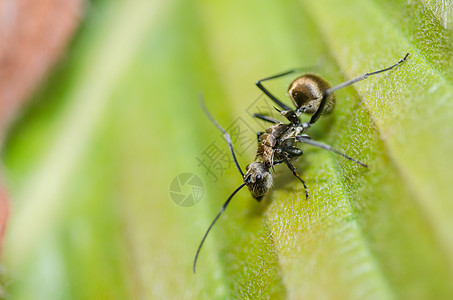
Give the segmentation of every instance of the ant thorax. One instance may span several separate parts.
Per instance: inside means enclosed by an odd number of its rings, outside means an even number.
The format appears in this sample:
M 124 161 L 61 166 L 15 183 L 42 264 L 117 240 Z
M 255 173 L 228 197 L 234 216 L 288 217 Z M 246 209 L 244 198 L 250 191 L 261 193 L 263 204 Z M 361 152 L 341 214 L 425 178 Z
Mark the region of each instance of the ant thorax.
M 294 124 L 286 124 L 280 123 L 271 126 L 265 130 L 267 131 L 259 136 L 259 140 L 256 157 L 256 161 L 262 161 L 270 168 L 275 165 L 282 163 L 287 159 L 289 154 L 285 150 L 296 148 L 297 142 L 296 137 L 301 135 L 305 128 L 302 126 Z

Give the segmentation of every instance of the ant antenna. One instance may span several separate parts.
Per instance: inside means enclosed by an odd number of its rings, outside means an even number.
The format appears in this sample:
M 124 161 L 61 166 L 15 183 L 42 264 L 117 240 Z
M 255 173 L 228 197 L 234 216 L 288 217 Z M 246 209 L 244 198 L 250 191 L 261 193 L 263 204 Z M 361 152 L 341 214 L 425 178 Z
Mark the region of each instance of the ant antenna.
M 235 194 L 240 190 L 246 185 L 246 183 L 242 183 L 229 197 L 223 205 L 220 210 L 220 211 L 210 225 L 203 238 L 198 248 L 194 259 L 193 268 L 193 273 L 195 273 L 196 269 L 196 265 L 199 254 L 202 247 L 208 234 L 220 216 L 224 211 Z
M 368 78 L 370 76 L 380 73 L 388 71 L 405 62 L 410 53 L 407 53 L 402 59 L 393 65 L 389 67 L 376 71 L 370 73 L 366 73 L 360 76 L 350 80 L 328 89 L 325 91 L 321 102 L 317 110 L 313 116 L 311 118 L 309 122 L 310 125 L 316 122 L 319 118 L 322 112 L 327 101 L 328 96 L 334 92 L 338 90 L 351 85 L 355 83 L 363 80 Z
M 297 72 L 299 72 L 317 68 L 319 64 L 319 59 L 316 65 L 309 67 L 302 67 L 291 69 L 287 71 L 256 81 L 256 86 L 263 92 L 273 101 L 285 111 L 292 110 L 289 106 L 286 105 L 277 98 L 267 89 L 263 86 L 262 82 L 278 78 Z
M 236 166 L 242 177 L 244 177 L 244 174 L 239 164 L 235 155 L 231 138 L 228 132 L 222 128 L 210 113 L 204 103 L 202 94 L 199 94 L 199 99 L 200 105 L 205 113 L 213 124 L 224 134 L 224 137 L 228 145 L 234 161 Z

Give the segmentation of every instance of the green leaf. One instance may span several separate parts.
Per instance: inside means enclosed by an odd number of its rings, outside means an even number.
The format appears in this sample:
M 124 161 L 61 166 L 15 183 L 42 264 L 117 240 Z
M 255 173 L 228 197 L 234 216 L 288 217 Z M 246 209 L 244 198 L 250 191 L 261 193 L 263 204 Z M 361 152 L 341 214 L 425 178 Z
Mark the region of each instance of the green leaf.
M 218 3 L 207 1 L 176 1 L 167 4 L 138 1 L 96 2 L 67 57 L 10 133 L 3 155 L 12 192 L 14 209 L 4 249 L 4 261 L 12 283 L 8 291 L 17 298 L 146 298 L 277 298 L 387 299 L 394 298 L 440 299 L 453 297 L 453 226 L 449 213 L 453 211 L 453 169 L 451 133 L 453 84 L 451 7 L 442 7 L 440 1 L 331 1 L 230 1 Z M 260 92 L 253 84 L 255 80 L 295 67 L 310 66 L 334 85 L 362 74 L 392 65 L 409 52 L 409 60 L 394 70 L 371 77 L 336 93 L 337 104 L 333 114 L 322 118 L 309 133 L 314 137 L 370 165 L 368 170 L 329 152 L 303 145 L 304 157 L 295 163 L 309 190 L 310 197 L 307 202 L 303 186 L 282 166 L 276 167 L 275 187 L 260 204 L 244 190 L 237 194 L 214 228 L 201 251 L 196 274 L 192 274 L 192 261 L 200 239 L 227 197 L 242 181 L 233 165 L 217 179 L 197 162 L 211 146 L 229 154 L 222 136 L 201 111 L 196 96 L 202 90 L 208 108 L 224 128 L 241 121 L 248 129 L 246 143 L 234 141 L 242 167 L 253 160 L 257 130 L 268 125 L 251 120 Z M 199 204 L 185 209 L 170 200 L 169 185 L 177 175 L 189 172 L 202 177 L 205 195 Z M 285 91 L 294 76 L 265 84 L 289 104 Z

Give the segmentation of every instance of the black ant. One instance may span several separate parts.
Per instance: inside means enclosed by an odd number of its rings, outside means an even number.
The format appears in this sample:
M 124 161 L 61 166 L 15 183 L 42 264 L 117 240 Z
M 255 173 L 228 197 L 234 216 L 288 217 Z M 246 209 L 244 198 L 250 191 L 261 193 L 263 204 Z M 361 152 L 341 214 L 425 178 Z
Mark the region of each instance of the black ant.
M 215 126 L 223 133 L 237 168 L 243 178 L 243 182 L 228 198 L 206 232 L 197 250 L 193 265 L 193 270 L 195 274 L 196 263 L 203 244 L 208 234 L 235 194 L 246 185 L 253 196 L 259 203 L 273 185 L 273 177 L 270 170 L 276 165 L 285 163 L 295 176 L 304 186 L 306 199 L 309 199 L 308 190 L 304 181 L 298 174 L 292 162 L 293 159 L 302 155 L 303 151 L 295 146 L 299 143 L 304 143 L 336 153 L 368 169 L 367 165 L 336 150 L 329 145 L 312 140 L 309 136 L 303 133 L 318 121 L 321 115 L 329 113 L 333 110 L 335 102 L 334 92 L 338 90 L 363 80 L 372 75 L 388 71 L 403 63 L 409 57 L 409 52 L 400 61 L 390 67 L 362 75 L 333 87 L 317 75 L 311 74 L 304 74 L 293 81 L 288 88 L 289 95 L 296 109 L 292 109 L 279 100 L 263 86 L 262 82 L 294 73 L 297 69 L 285 72 L 259 80 L 255 83 L 265 94 L 279 106 L 282 110 L 276 108 L 290 123 L 285 124 L 278 120 L 265 115 L 254 113 L 255 117 L 273 124 L 263 133 L 258 131 L 258 147 L 255 161 L 248 165 L 244 174 L 236 158 L 230 136 L 217 122 L 209 112 L 200 97 L 200 103 L 205 113 Z M 300 117 L 302 113 L 313 114 L 309 121 L 302 123 Z

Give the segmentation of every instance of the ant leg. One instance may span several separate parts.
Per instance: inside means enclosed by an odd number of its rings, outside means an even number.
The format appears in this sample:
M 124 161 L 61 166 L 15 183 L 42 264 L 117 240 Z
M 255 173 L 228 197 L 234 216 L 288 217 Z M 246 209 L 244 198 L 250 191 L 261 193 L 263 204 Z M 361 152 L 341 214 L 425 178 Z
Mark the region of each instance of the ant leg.
M 375 75 L 379 73 L 385 72 L 390 70 L 405 62 L 410 53 L 407 53 L 402 59 L 393 65 L 389 67 L 372 72 L 364 74 L 358 77 L 354 78 L 350 80 L 328 89 L 324 92 L 323 97 L 319 106 L 317 110 L 313 115 L 308 123 L 309 125 L 308 127 L 315 123 L 319 118 L 326 104 L 328 96 L 334 92 L 338 90 L 368 78 L 370 76 Z
M 228 145 L 234 161 L 236 166 L 242 177 L 244 177 L 244 174 L 237 160 L 234 150 L 231 138 L 228 132 L 222 128 L 210 113 L 204 103 L 202 95 L 199 95 L 199 99 L 200 105 L 205 113 L 213 124 L 224 134 L 224 137 Z
M 288 156 L 289 154 L 289 159 L 303 155 L 303 151 L 297 147 L 289 146 L 282 149 L 283 152 L 287 153 Z
M 331 146 L 323 143 L 312 140 L 310 137 L 306 136 L 298 136 L 297 135 L 296 140 L 302 143 L 304 143 L 320 148 L 333 152 L 346 158 L 364 167 L 368 168 L 368 166 L 360 161 L 350 157 L 343 153 L 335 149 Z
M 305 191 L 306 198 L 307 200 L 309 196 L 308 192 L 308 189 L 305 182 L 304 181 L 297 173 L 295 166 L 292 163 L 289 157 L 287 155 L 285 162 L 288 167 L 292 172 L 294 176 L 298 178 L 299 181 L 303 184 Z
M 279 100 L 262 85 L 262 82 L 273 79 L 281 77 L 288 75 L 297 71 L 299 69 L 293 69 L 288 71 L 271 76 L 257 81 L 256 84 L 258 88 L 262 90 L 265 94 L 279 106 L 284 110 L 293 110 Z
M 264 121 L 265 121 L 276 124 L 279 123 L 281 123 L 282 122 L 274 118 L 270 117 L 266 115 L 255 113 L 254 112 L 253 116 Z

